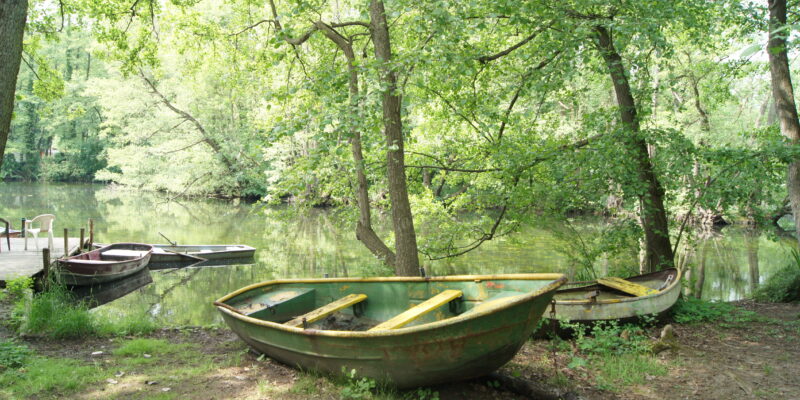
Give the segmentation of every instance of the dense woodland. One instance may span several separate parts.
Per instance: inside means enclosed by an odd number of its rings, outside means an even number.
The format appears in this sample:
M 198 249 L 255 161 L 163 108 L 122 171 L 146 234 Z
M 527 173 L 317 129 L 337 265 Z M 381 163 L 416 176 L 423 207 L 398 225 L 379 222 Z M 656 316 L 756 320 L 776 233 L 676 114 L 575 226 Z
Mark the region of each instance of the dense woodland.
M 793 162 L 800 133 L 790 80 L 797 16 L 785 2 L 680 0 L 628 1 L 363 1 L 353 2 L 250 0 L 63 0 L 57 1 L 5 1 L 2 7 L 28 7 L 9 133 L 0 178 L 30 181 L 101 181 L 188 196 L 203 195 L 258 198 L 268 203 L 289 201 L 299 206 L 336 206 L 349 211 L 359 240 L 400 274 L 417 274 L 420 256 L 432 259 L 461 255 L 492 239 L 512 233 L 535 214 L 561 218 L 590 213 L 617 217 L 593 244 L 598 254 L 641 245 L 643 270 L 670 266 L 691 225 L 728 220 L 768 225 L 800 205 L 800 162 Z M 373 228 L 376 211 L 391 214 L 392 233 Z M 1 37 L 5 58 L 14 46 Z

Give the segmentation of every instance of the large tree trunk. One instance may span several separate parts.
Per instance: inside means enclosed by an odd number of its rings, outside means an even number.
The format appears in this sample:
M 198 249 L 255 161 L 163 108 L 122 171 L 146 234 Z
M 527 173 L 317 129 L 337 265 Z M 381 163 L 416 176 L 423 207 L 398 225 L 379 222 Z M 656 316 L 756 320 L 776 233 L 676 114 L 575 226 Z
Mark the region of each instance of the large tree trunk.
M 794 98 L 785 39 L 789 32 L 775 32 L 786 24 L 787 7 L 786 0 L 768 0 L 769 10 L 769 36 L 768 51 L 773 95 L 782 134 L 790 140 L 792 145 L 796 145 L 800 139 L 800 126 Z M 800 161 L 795 161 L 789 164 L 787 174 L 787 189 L 795 222 L 795 230 L 800 241 Z
M 645 252 L 642 269 L 647 272 L 668 268 L 674 266 L 673 253 L 670 241 L 667 214 L 663 202 L 664 191 L 654 172 L 648 151 L 647 142 L 641 137 L 636 105 L 632 93 L 622 59 L 614 46 L 609 30 L 602 26 L 596 26 L 595 31 L 599 50 L 607 66 L 614 88 L 622 122 L 631 135 L 627 145 L 637 164 L 638 178 L 644 188 L 638 195 L 640 205 L 641 221 L 645 236 Z
M 396 75 L 391 66 L 392 55 L 387 21 L 383 2 L 379 0 L 371 0 L 369 9 L 371 22 L 370 27 L 371 35 L 375 50 L 375 56 L 380 65 L 380 78 L 383 87 L 382 99 L 384 127 L 387 149 L 387 173 L 389 189 L 389 194 L 392 206 L 392 216 L 396 248 L 396 261 L 395 270 L 396 274 L 408 276 L 417 274 L 419 269 L 418 249 L 410 204 L 408 197 L 404 159 L 404 145 L 401 115 L 401 99 L 397 91 Z
M 395 268 L 395 255 L 375 232 L 371 224 L 371 207 L 368 194 L 368 182 L 365 171 L 360 130 L 361 119 L 359 117 L 360 107 L 359 100 L 359 77 L 356 58 L 351 42 L 346 39 L 328 25 L 322 22 L 318 22 L 314 25 L 321 31 L 342 50 L 347 60 L 349 77 L 348 84 L 349 90 L 350 114 L 348 120 L 348 128 L 351 134 L 350 143 L 356 174 L 356 198 L 359 210 L 359 218 L 356 228 L 356 236 L 372 254 L 381 259 L 388 265 Z
M 1 0 L 0 5 L 0 167 L 2 167 L 6 144 L 9 136 L 11 120 L 13 112 L 16 85 L 21 59 L 23 37 L 27 14 L 28 0 Z

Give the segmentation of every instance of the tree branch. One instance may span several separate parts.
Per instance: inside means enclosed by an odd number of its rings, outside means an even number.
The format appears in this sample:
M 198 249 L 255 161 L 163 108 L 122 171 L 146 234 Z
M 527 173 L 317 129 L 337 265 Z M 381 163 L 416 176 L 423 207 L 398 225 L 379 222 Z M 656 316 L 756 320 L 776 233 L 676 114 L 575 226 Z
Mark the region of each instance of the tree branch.
M 253 24 L 241 29 L 240 31 L 233 33 L 228 34 L 228 36 L 237 36 L 247 31 L 255 28 L 260 25 L 264 23 L 270 23 L 277 24 L 277 21 L 272 19 L 263 19 Z
M 521 80 L 521 82 L 514 95 L 507 109 L 501 122 L 496 141 L 497 142 L 501 142 L 508 119 L 513 108 L 518 99 L 523 88 L 524 88 L 527 81 L 532 75 L 534 71 L 537 71 L 542 69 L 549 64 L 559 56 L 561 52 L 557 51 L 550 59 L 544 60 L 535 67 L 524 74 Z
M 554 23 L 552 22 L 546 26 L 542 27 L 512 46 L 504 50 L 492 55 L 482 56 L 477 58 L 478 62 L 485 63 L 498 59 L 509 54 L 515 50 L 521 47 L 536 37 L 542 32 L 550 27 Z

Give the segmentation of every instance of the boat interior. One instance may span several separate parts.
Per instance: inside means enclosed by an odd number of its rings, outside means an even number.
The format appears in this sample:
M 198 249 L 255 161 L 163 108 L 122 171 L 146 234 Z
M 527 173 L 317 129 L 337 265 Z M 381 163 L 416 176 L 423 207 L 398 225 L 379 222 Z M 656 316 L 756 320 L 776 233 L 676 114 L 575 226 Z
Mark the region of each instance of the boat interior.
M 215 304 L 246 316 L 289 326 L 307 329 L 364 331 L 389 330 L 429 323 L 480 310 L 527 294 L 549 284 L 553 280 L 497 281 L 424 281 L 410 282 L 361 280 L 352 282 L 331 280 L 314 283 L 278 283 L 252 288 Z
M 98 262 L 114 262 L 131 260 L 143 257 L 151 250 L 151 246 L 134 244 L 126 245 L 112 245 L 70 257 L 69 260 L 74 260 Z
M 662 271 L 631 277 L 625 279 L 614 277 L 602 278 L 588 282 L 575 282 L 567 284 L 567 288 L 558 290 L 554 297 L 556 301 L 567 300 L 578 300 L 593 301 L 632 298 L 646 296 L 658 293 L 670 286 L 675 280 L 677 276 L 677 269 L 667 269 Z

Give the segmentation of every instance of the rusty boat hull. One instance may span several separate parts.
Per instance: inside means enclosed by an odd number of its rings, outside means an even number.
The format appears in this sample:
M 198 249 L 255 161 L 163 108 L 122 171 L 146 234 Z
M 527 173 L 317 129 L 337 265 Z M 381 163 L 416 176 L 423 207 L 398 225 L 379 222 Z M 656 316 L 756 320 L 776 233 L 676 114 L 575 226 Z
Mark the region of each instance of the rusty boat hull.
M 246 287 L 223 297 L 214 303 L 231 329 L 252 348 L 276 360 L 299 368 L 334 374 L 351 373 L 389 383 L 401 388 L 430 385 L 473 378 L 492 372 L 510 360 L 530 337 L 557 288 L 567 281 L 562 274 L 514 274 L 510 275 L 479 275 L 421 278 L 394 277 L 390 278 L 347 278 L 270 281 Z M 292 326 L 289 320 L 340 297 L 364 295 L 366 300 L 357 307 L 346 308 L 323 320 L 301 326 Z M 425 305 L 432 298 L 447 292 L 459 292 L 460 297 L 443 305 L 402 327 L 385 329 L 386 321 Z M 356 323 L 348 326 L 330 325 L 337 319 Z
M 152 253 L 152 245 L 134 243 L 119 243 L 110 245 L 85 253 L 59 260 L 59 274 L 62 282 L 69 285 L 90 285 L 108 282 L 121 279 L 134 274 L 147 267 Z
M 667 311 L 676 303 L 681 291 L 681 274 L 678 269 L 670 268 L 661 271 L 630 277 L 624 280 L 655 290 L 656 293 L 644 296 L 633 296 L 594 282 L 579 282 L 567 284 L 566 288 L 558 290 L 554 296 L 555 308 L 555 319 L 564 321 L 585 322 L 627 319 L 645 315 L 656 315 Z M 594 298 L 589 298 L 589 294 L 598 294 Z M 544 317 L 551 318 L 549 313 Z

